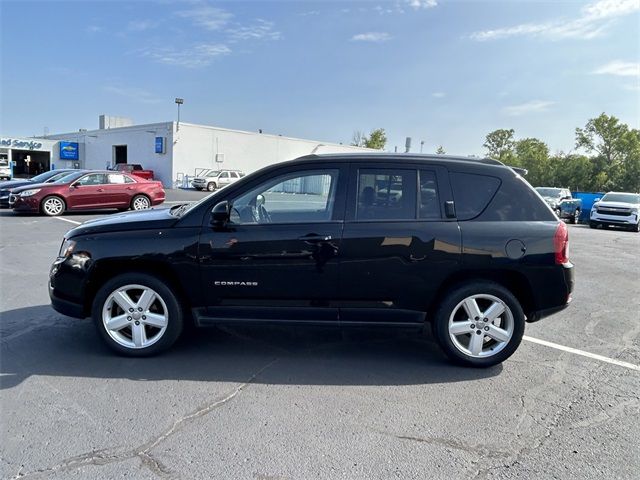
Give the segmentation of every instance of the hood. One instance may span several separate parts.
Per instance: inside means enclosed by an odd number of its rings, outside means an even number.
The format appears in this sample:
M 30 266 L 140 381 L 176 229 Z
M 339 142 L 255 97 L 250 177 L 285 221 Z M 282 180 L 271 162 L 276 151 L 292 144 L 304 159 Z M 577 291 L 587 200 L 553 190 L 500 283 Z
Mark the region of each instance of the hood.
M 544 196 L 542 197 L 548 204 L 553 205 L 558 204 L 560 200 L 559 197 L 554 197 Z
M 171 215 L 169 208 L 135 211 L 111 215 L 104 217 L 87 221 L 71 230 L 66 234 L 66 238 L 70 238 L 81 235 L 110 232 L 168 228 L 175 224 L 179 219 Z
M 56 186 L 60 186 L 60 184 L 50 183 L 29 183 L 22 186 L 12 189 L 12 193 L 19 193 L 23 191 L 32 189 L 37 188 L 43 188 Z
M 33 184 L 31 180 L 27 179 L 22 179 L 18 180 L 15 180 L 7 181 L 0 183 L 0 191 L 3 191 L 19 187 Z
M 632 203 L 620 202 L 604 201 L 600 201 L 596 203 L 594 203 L 594 207 L 601 207 L 618 208 L 623 209 L 638 208 L 639 206 L 638 204 Z

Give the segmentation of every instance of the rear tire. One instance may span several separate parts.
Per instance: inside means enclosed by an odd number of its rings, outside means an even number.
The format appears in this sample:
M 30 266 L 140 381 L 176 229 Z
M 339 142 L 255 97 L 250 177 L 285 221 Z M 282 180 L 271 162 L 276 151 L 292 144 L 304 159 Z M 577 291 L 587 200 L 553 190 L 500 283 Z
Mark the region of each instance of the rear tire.
M 41 212 L 48 216 L 57 216 L 62 214 L 66 209 L 66 205 L 65 201 L 61 198 L 57 196 L 52 195 L 44 198 L 41 203 Z
M 432 320 L 432 326 L 435 337 L 446 355 L 456 363 L 465 366 L 486 368 L 499 364 L 511 356 L 516 350 L 521 342 L 525 326 L 525 317 L 519 302 L 511 292 L 497 283 L 486 281 L 475 281 L 460 285 L 448 294 L 440 304 Z
M 126 273 L 115 277 L 105 283 L 98 291 L 95 297 L 92 309 L 92 317 L 100 336 L 111 349 L 122 355 L 140 357 L 158 354 L 173 345 L 183 331 L 183 309 L 177 297 L 166 283 L 155 277 L 144 273 Z M 124 292 L 125 296 L 118 294 Z
M 151 208 L 151 202 L 149 198 L 145 195 L 137 195 L 132 198 L 131 204 L 131 210 L 143 210 Z
M 217 186 L 215 182 L 209 182 L 207 185 L 207 191 L 212 192 L 216 190 Z

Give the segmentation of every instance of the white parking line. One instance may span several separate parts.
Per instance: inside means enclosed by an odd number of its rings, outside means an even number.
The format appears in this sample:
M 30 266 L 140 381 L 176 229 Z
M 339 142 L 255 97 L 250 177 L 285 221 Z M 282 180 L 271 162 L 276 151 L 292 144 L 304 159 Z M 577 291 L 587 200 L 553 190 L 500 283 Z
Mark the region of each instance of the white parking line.
M 79 225 L 83 222 L 80 222 L 68 219 L 61 217 L 51 217 L 53 218 L 70 223 L 77 225 Z
M 523 336 L 523 340 L 538 344 L 552 348 L 597 360 L 619 366 L 640 372 L 640 366 L 600 355 L 565 346 L 551 342 L 527 336 Z

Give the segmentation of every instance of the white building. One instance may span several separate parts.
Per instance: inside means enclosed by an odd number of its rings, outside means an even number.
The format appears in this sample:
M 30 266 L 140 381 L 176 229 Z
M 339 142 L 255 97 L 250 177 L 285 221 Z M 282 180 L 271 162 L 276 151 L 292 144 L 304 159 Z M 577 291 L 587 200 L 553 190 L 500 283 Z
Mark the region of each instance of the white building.
M 164 122 L 150 124 L 108 128 L 70 133 L 48 135 L 46 139 L 28 139 L 44 144 L 50 144 L 50 164 L 55 168 L 70 168 L 103 169 L 118 163 L 137 163 L 148 169 L 153 170 L 156 178 L 169 188 L 182 184 L 184 176 L 194 176 L 199 169 L 237 169 L 248 173 L 267 165 L 312 153 L 333 153 L 363 151 L 368 149 L 346 145 L 293 138 L 261 133 L 241 131 L 181 122 Z M 61 159 L 62 148 L 70 149 L 76 146 L 78 159 L 67 160 Z M 101 117 L 100 126 L 122 125 L 111 116 L 108 123 Z

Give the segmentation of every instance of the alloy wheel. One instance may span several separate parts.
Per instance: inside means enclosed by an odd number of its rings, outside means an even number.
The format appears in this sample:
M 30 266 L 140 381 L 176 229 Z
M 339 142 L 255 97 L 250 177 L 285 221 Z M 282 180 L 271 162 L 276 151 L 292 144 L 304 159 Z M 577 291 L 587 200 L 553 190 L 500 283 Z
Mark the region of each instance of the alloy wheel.
M 505 348 L 509 343 L 513 335 L 515 324 L 513 314 L 507 304 L 498 297 L 487 294 L 476 294 L 468 297 L 461 301 L 453 310 L 449 318 L 448 327 L 449 336 L 454 346 L 465 355 L 475 358 L 484 358 L 493 356 Z
M 134 199 L 133 204 L 133 210 L 142 210 L 150 208 L 150 202 L 148 198 L 143 196 L 139 196 Z
M 118 288 L 109 295 L 104 303 L 102 311 L 102 321 L 105 331 L 115 342 L 124 347 L 132 349 L 146 348 L 160 340 L 166 331 L 168 323 L 168 310 L 165 302 L 157 292 L 146 286 L 135 284 L 130 284 Z
M 64 209 L 64 204 L 62 200 L 56 197 L 48 197 L 43 203 L 42 207 L 44 211 L 47 215 L 54 216 L 60 215 Z

